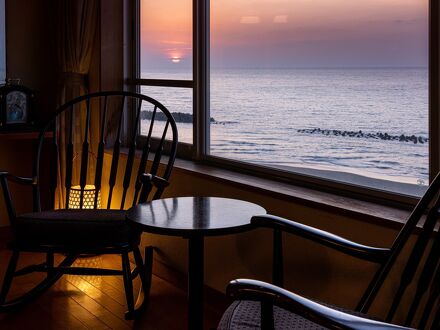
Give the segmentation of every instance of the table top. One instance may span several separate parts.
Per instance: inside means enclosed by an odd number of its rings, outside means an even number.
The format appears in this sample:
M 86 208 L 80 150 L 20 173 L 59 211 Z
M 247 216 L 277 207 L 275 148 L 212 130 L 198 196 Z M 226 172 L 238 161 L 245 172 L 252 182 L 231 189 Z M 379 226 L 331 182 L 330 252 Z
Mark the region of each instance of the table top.
M 266 214 L 266 210 L 262 207 L 256 204 L 240 200 L 234 199 L 214 197 L 178 197 L 174 198 L 161 199 L 137 205 L 129 210 L 126 215 L 126 219 L 143 231 L 165 235 L 182 236 L 202 235 L 206 236 L 230 234 L 247 230 L 251 228 L 250 220 L 252 216 Z

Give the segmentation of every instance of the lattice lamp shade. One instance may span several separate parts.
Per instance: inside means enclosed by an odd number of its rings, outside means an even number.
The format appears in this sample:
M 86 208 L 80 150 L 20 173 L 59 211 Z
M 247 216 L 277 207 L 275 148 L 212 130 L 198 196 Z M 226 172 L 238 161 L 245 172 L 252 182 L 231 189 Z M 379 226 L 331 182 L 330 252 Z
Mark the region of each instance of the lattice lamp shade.
M 101 209 L 101 196 L 100 191 L 96 192 L 96 187 L 93 185 L 86 185 L 84 189 L 83 201 L 83 205 L 82 209 L 93 209 L 94 207 L 95 197 L 96 193 L 98 194 L 97 199 L 97 209 Z M 81 188 L 78 184 L 78 186 L 72 186 L 70 190 L 69 197 L 69 202 L 68 209 L 80 209 L 81 207 L 80 201 L 81 197 Z

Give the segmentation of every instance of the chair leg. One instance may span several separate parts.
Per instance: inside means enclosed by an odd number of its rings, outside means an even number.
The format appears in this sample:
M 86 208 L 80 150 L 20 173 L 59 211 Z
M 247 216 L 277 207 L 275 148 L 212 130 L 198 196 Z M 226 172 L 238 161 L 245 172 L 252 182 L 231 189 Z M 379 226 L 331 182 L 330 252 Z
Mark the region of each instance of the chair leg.
M 52 268 L 54 265 L 54 254 L 49 252 L 46 255 L 46 266 Z M 52 272 L 48 271 L 47 273 L 47 277 L 51 277 L 53 274 Z
M 150 287 L 151 285 L 152 272 L 153 262 L 153 254 L 154 250 L 153 246 L 149 246 L 145 248 L 145 267 L 149 281 Z
M 439 306 L 436 311 L 431 327 L 431 329 L 439 329 L 440 327 L 440 306 Z
M 139 250 L 137 247 L 134 251 L 135 258 L 137 266 L 141 268 L 141 280 L 143 289 L 145 294 L 148 300 L 151 287 L 152 279 L 153 254 L 153 246 L 149 246 L 145 248 L 145 258 L 144 263 Z M 135 256 L 138 255 L 138 257 Z
M 4 278 L 2 287 L 0 293 L 0 306 L 1 306 L 5 303 L 7 295 L 10 289 L 14 275 L 16 268 L 19 256 L 19 251 L 14 250 L 8 265 Z
M 135 311 L 137 313 L 147 307 L 149 302 L 149 297 L 152 280 L 152 273 L 153 247 L 149 246 L 145 248 L 145 263 L 138 247 L 133 248 L 133 252 L 137 269 L 138 269 L 142 287 L 139 291 L 138 298 L 136 304 Z
M 127 252 L 123 252 L 125 253 L 122 253 L 122 262 L 123 278 L 126 298 L 128 310 L 125 314 L 125 319 L 133 319 L 134 317 L 134 302 L 133 291 L 132 278 L 131 274 L 129 257 Z

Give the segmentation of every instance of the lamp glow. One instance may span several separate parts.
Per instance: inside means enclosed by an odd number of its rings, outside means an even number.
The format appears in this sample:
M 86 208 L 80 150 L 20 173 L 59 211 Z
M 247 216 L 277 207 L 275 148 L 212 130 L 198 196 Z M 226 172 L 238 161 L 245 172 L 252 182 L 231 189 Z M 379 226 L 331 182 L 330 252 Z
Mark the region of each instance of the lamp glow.
M 78 185 L 70 188 L 68 207 L 70 209 L 93 209 L 95 205 L 95 197 L 96 193 L 98 194 L 97 199 L 97 209 L 101 209 L 101 195 L 100 191 L 96 192 L 96 187 L 93 185 L 85 185 L 83 192 L 83 205 L 81 208 L 81 187 Z

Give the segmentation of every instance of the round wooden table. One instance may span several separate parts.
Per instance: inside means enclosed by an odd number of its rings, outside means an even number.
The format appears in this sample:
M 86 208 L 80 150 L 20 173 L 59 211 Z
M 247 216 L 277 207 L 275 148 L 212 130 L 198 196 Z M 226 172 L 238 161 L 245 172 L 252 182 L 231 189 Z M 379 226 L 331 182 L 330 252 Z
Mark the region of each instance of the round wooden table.
M 158 200 L 138 205 L 130 209 L 126 216 L 127 220 L 144 232 L 174 236 L 180 236 L 188 239 L 188 330 L 203 329 L 203 303 L 204 263 L 204 236 L 224 235 L 242 232 L 251 229 L 250 220 L 252 216 L 266 214 L 266 210 L 260 206 L 249 202 L 233 199 L 213 197 L 179 197 Z

